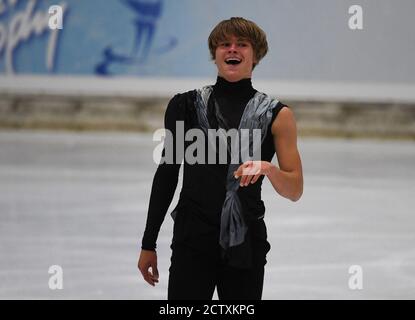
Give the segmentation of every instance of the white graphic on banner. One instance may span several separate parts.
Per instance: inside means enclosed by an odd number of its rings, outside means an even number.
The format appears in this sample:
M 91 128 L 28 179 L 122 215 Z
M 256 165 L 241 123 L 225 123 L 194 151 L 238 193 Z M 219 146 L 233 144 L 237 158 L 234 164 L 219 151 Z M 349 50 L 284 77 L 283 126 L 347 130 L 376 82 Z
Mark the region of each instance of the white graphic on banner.
M 15 50 L 21 45 L 28 42 L 34 37 L 41 37 L 45 32 L 49 32 L 49 36 L 46 53 L 45 62 L 48 71 L 52 71 L 54 66 L 56 48 L 59 34 L 59 30 L 51 30 L 49 27 L 49 21 L 51 17 L 48 9 L 44 10 L 35 10 L 37 4 L 37 0 L 29 0 L 24 10 L 16 12 L 7 23 L 0 23 L 0 58 L 4 52 L 5 66 L 5 70 L 7 74 L 15 74 L 15 69 L 14 62 Z M 0 14 L 4 14 L 14 9 L 18 1 L 0 1 Z M 67 8 L 67 4 L 63 2 L 59 6 L 62 10 L 63 15 Z

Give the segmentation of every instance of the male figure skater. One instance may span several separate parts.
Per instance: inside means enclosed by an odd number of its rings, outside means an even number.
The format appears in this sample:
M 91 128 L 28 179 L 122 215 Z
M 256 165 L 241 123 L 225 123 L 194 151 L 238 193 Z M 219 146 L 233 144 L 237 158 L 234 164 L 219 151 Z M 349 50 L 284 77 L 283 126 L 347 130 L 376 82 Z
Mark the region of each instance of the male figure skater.
M 299 200 L 303 191 L 302 165 L 297 146 L 297 136 L 295 119 L 289 107 L 254 89 L 251 83 L 253 69 L 267 53 L 268 47 L 265 33 L 252 21 L 235 17 L 219 23 L 210 34 L 208 41 L 211 56 L 219 72 L 215 85 L 175 95 L 169 102 L 165 116 L 165 126 L 173 135 L 173 151 L 180 144 L 186 149 L 193 141 L 179 141 L 175 134 L 178 122 L 184 123 L 184 131 L 197 128 L 208 136 L 209 129 L 228 130 L 256 129 L 261 131 L 259 159 L 247 159 L 235 163 L 229 158 L 235 154 L 230 153 L 226 163 L 208 162 L 190 163 L 184 158 L 183 183 L 179 201 L 172 214 L 174 222 L 171 263 L 169 271 L 168 299 L 211 299 L 216 287 L 219 299 L 261 299 L 267 252 L 270 250 L 264 218 L 265 209 L 261 196 L 261 184 L 266 176 L 278 194 L 293 201 Z M 160 163 L 154 177 L 149 205 L 147 220 L 138 265 L 145 281 L 154 286 L 158 281 L 156 242 L 160 228 L 172 199 L 178 182 L 178 175 L 183 155 L 175 153 L 173 163 Z M 276 152 L 279 167 L 270 162 Z M 249 143 L 249 148 L 258 149 L 255 145 Z M 162 156 L 168 151 L 165 144 Z

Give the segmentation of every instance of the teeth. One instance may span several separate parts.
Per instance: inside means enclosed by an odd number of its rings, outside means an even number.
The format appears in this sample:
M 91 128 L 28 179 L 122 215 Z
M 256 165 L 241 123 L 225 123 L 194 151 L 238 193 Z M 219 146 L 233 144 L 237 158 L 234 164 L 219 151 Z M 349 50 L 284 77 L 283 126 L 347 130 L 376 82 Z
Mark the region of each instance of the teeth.
M 225 60 L 225 63 L 232 65 L 236 65 L 240 63 L 241 61 L 241 59 L 235 58 L 229 58 Z

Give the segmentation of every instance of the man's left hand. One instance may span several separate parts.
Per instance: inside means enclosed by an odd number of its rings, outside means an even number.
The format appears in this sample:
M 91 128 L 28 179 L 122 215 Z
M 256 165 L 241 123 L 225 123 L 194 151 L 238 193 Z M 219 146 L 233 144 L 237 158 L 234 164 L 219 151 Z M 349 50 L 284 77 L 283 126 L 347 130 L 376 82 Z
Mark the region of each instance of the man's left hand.
M 239 167 L 234 173 L 235 179 L 241 178 L 240 183 L 240 187 L 247 186 L 250 184 L 254 184 L 258 179 L 262 175 L 268 175 L 275 166 L 271 163 L 266 161 L 255 161 L 249 160 L 251 161 L 247 161 L 241 165 Z

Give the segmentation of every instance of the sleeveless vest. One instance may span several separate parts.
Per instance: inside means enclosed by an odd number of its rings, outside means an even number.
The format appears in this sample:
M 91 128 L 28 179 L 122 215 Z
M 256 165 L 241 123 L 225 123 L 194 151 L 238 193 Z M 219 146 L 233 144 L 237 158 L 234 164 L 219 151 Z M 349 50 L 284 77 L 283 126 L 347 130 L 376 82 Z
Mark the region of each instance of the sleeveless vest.
M 228 166 L 226 185 L 226 197 L 221 211 L 220 232 L 220 237 L 219 241 L 221 246 L 225 251 L 231 247 L 238 246 L 244 242 L 247 231 L 247 225 L 243 216 L 241 202 L 237 193 L 239 186 L 239 179 L 235 179 L 234 173 L 242 163 L 232 163 Z M 240 138 L 242 129 L 248 129 L 250 138 L 247 146 L 251 150 L 260 147 L 266 136 L 268 128 L 272 119 L 273 109 L 278 105 L 278 100 L 272 99 L 267 95 L 260 92 L 256 92 L 253 98 L 250 99 L 245 108 L 243 113 L 237 130 Z M 213 90 L 213 86 L 206 86 L 196 91 L 195 108 L 199 125 L 208 138 L 208 129 L 211 129 L 208 119 L 207 112 L 207 107 L 210 96 Z M 252 137 L 252 133 L 254 129 L 259 129 L 261 133 L 261 142 L 259 146 L 254 145 Z M 215 111 L 215 115 L 218 120 L 222 117 L 216 104 Z M 231 150 L 239 150 L 239 148 L 231 148 Z M 232 155 L 233 160 L 236 155 Z

